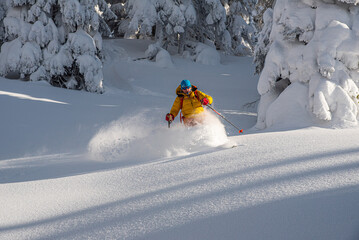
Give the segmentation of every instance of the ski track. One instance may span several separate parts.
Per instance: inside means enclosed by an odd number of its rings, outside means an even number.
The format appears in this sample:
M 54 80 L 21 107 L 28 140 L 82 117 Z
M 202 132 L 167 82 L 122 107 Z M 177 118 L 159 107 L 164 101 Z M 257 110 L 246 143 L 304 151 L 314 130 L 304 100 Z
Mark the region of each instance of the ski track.
M 36 178 L 0 185 L 1 196 L 0 201 L 2 208 L 0 215 L 0 239 L 181 239 L 267 239 L 310 239 L 350 239 L 358 233 L 359 221 L 356 213 L 349 210 L 359 208 L 359 144 L 356 140 L 359 129 L 347 129 L 339 130 L 312 128 L 300 130 L 281 132 L 256 133 L 229 138 L 239 147 L 226 149 L 215 147 L 212 152 L 207 150 L 187 156 L 181 156 L 131 164 L 86 161 L 86 155 L 74 155 L 68 154 L 52 155 L 29 159 L 15 159 L 0 162 L 1 176 L 19 176 L 25 171 L 27 175 L 37 175 Z M 309 231 L 297 227 L 297 235 L 290 235 L 296 219 L 305 219 L 307 212 L 299 212 L 294 209 L 299 204 L 311 206 L 305 211 L 318 211 L 322 219 L 308 219 L 308 226 L 314 228 Z M 58 168 L 63 173 L 57 178 L 52 178 L 43 171 L 36 171 L 45 165 L 50 172 L 55 168 L 61 166 L 67 166 L 72 162 L 74 168 Z M 345 204 L 341 208 L 331 209 L 330 203 L 346 200 Z M 334 227 L 328 232 L 321 232 L 329 223 Z M 88 172 L 76 172 L 76 166 L 83 171 L 85 165 Z M 2 177 L 1 183 L 12 180 Z M 256 221 L 256 230 L 250 225 Z M 270 218 L 278 220 L 271 223 Z

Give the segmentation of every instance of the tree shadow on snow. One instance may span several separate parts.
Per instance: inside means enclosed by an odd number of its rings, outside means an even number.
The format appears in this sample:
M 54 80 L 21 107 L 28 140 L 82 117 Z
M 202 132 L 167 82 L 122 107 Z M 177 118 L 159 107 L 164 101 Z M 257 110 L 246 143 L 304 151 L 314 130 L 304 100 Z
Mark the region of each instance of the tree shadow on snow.
M 5 227 L 0 227 L 0 232 L 15 231 L 28 231 L 33 230 L 44 233 L 38 239 L 63 239 L 107 236 L 116 239 L 233 239 L 338 239 L 356 240 L 359 232 L 353 232 L 359 225 L 359 218 L 356 211 L 359 207 L 359 182 L 351 183 L 347 185 L 315 189 L 311 192 L 291 193 L 290 189 L 285 188 L 286 184 L 295 183 L 299 190 L 309 188 L 311 186 L 301 186 L 300 181 L 310 178 L 313 184 L 321 183 L 323 175 L 329 176 L 328 181 L 337 181 L 336 174 L 359 170 L 359 161 L 349 162 L 331 166 L 326 166 L 315 169 L 295 170 L 283 175 L 279 174 L 264 178 L 252 177 L 261 172 L 276 171 L 280 172 L 279 168 L 288 167 L 293 163 L 302 164 L 307 162 L 316 161 L 327 162 L 329 157 L 340 157 L 344 155 L 354 155 L 359 153 L 358 149 L 352 148 L 346 150 L 300 156 L 286 159 L 278 163 L 269 163 L 251 167 L 245 167 L 239 170 L 228 171 L 220 174 L 216 173 L 204 178 L 179 182 L 156 190 L 150 190 L 134 196 L 46 219 Z M 206 191 L 202 190 L 203 186 L 214 186 L 219 185 L 223 187 L 210 189 Z M 54 225 L 61 225 L 61 228 L 50 229 Z M 327 233 L 322 232 L 323 229 L 333 229 Z M 266 192 L 266 190 L 274 187 L 275 191 Z M 170 198 L 174 195 L 182 197 Z M 221 183 L 232 183 L 227 185 Z
M 359 240 L 359 215 L 357 211 L 359 208 L 359 186 L 354 187 L 348 187 L 315 193 L 294 197 L 237 210 L 226 213 L 200 219 L 181 225 L 151 233 L 134 239 L 139 240 L 149 239 L 164 240 L 168 239 L 175 240 L 221 239 L 232 240 L 244 239 L 248 240 L 269 239 L 304 240 L 302 239 L 333 240 L 341 239 L 350 240 Z M 336 206 L 342 206 L 337 209 Z

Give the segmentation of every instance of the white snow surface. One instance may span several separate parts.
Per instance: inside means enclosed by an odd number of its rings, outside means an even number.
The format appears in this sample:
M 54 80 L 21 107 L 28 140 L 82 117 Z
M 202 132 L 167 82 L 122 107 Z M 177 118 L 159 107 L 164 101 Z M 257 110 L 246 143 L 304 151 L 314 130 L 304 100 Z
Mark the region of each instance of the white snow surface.
M 267 121 L 277 123 L 265 131 L 253 128 L 257 121 L 255 103 L 259 98 L 256 88 L 258 78 L 253 73 L 252 59 L 221 55 L 221 62 L 213 67 L 172 55 L 173 67 L 169 68 L 147 60 L 141 60 L 150 42 L 143 40 L 105 40 L 103 44 L 106 61 L 103 69 L 105 93 L 99 94 L 55 88 L 44 82 L 25 82 L 0 78 L 0 207 L 0 239 L 149 239 L 153 240 L 184 239 L 204 239 L 208 240 L 231 239 L 302 240 L 306 239 L 327 240 L 359 240 L 359 128 L 324 128 L 313 125 L 314 116 L 289 111 L 287 116 L 279 116 L 273 113 L 288 108 L 288 104 L 303 104 L 298 100 L 288 103 L 280 98 L 271 106 Z M 243 135 L 209 109 L 208 125 L 186 129 L 176 119 L 169 129 L 164 119 L 175 98 L 175 90 L 182 79 L 188 79 L 201 90 L 215 98 L 213 106 L 229 120 L 244 129 Z M 298 83 L 288 88 L 288 94 L 299 90 L 298 96 L 304 95 L 307 90 Z M 283 117 L 292 121 L 279 121 Z

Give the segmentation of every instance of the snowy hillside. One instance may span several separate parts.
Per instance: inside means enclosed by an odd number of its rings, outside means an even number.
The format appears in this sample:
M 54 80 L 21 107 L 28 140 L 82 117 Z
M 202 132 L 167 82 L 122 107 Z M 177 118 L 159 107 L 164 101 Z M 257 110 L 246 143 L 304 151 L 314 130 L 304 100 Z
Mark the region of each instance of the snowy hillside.
M 174 55 L 170 65 L 141 59 L 149 42 L 133 40 L 105 40 L 104 44 L 106 59 L 104 70 L 105 94 L 97 94 L 55 88 L 44 82 L 24 82 L 0 78 L 1 133 L 0 140 L 0 239 L 207 239 L 264 239 L 271 240 L 336 239 L 359 240 L 359 143 L 357 139 L 359 129 L 330 129 L 307 127 L 303 123 L 307 116 L 293 115 L 290 124 L 274 126 L 264 133 L 252 128 L 256 123 L 256 104 L 259 97 L 256 89 L 258 77 L 253 75 L 252 59 L 221 55 L 221 64 L 217 66 L 200 64 Z M 209 109 L 208 125 L 187 129 L 181 126 L 177 118 L 169 129 L 164 119 L 175 98 L 175 90 L 182 79 L 187 79 L 214 98 L 213 106 L 230 120 L 244 129 L 244 134 L 238 135 L 236 129 L 224 122 Z

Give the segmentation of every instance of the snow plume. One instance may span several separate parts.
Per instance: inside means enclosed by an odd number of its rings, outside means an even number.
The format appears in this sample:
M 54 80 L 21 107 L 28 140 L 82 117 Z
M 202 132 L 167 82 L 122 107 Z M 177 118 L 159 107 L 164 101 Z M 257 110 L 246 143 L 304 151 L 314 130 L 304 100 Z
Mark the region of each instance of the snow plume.
M 91 140 L 88 145 L 88 151 L 92 159 L 101 161 L 116 162 L 127 162 L 146 161 L 161 158 L 166 158 L 190 154 L 213 147 L 217 147 L 228 142 L 225 130 L 223 125 L 216 116 L 211 113 L 206 112 L 206 124 L 188 128 L 179 123 L 173 123 L 169 129 L 166 123 L 158 123 L 158 119 L 149 119 L 147 111 L 136 115 L 121 118 L 100 129 L 96 135 Z
M 321 125 L 336 125 L 347 126 L 356 125 L 358 121 L 358 105 L 359 67 L 358 23 L 359 6 L 331 1 L 279 0 L 274 7 L 270 37 L 267 41 L 271 43 L 259 81 L 258 88 L 261 98 L 257 127 L 262 128 L 269 127 L 287 121 L 296 121 L 300 123 L 307 121 L 300 117 L 296 120 L 289 116 L 288 106 L 281 109 L 277 108 L 276 112 L 269 111 L 272 105 L 284 105 L 276 102 L 280 101 L 295 103 L 291 99 L 302 99 L 301 109 L 297 109 L 298 104 L 291 105 L 295 112 L 307 112 L 315 117 L 312 123 L 306 122 L 310 125 L 315 121 Z M 285 88 L 294 83 L 299 83 L 290 88 Z M 309 93 L 303 100 L 303 92 Z M 280 122 L 273 122 L 273 119 L 280 119 Z M 271 121 L 267 121 L 270 113 Z M 273 117 L 273 113 L 281 118 Z M 288 90 L 292 94 L 285 94 Z M 303 85 L 307 90 L 303 91 Z

